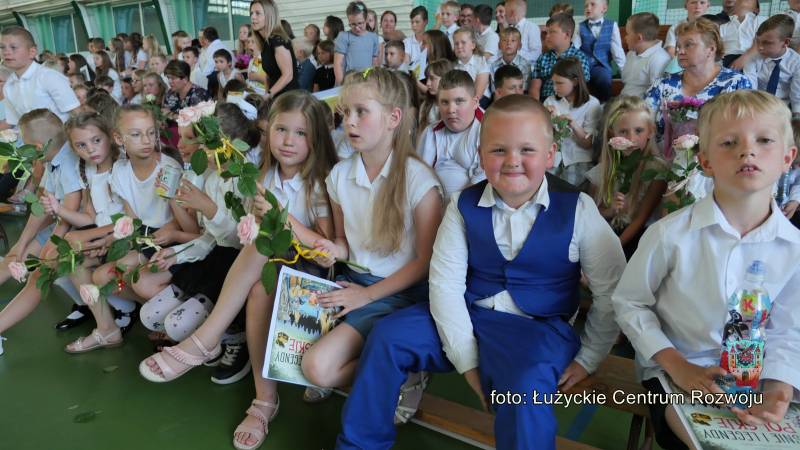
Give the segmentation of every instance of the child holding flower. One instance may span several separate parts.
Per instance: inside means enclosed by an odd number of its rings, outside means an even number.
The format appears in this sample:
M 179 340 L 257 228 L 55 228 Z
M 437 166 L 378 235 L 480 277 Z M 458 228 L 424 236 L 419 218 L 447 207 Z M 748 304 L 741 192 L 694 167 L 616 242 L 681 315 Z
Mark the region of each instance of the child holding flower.
M 626 257 L 630 257 L 647 225 L 652 221 L 666 187 L 666 183 L 661 180 L 645 181 L 642 176 L 646 170 L 663 170 L 666 164 L 656 156 L 654 114 L 640 97 L 624 96 L 614 100 L 609 107 L 603 126 L 603 139 L 600 163 L 585 174 L 592 185 L 591 190 L 603 216 L 611 222 L 612 226 L 619 235 Z

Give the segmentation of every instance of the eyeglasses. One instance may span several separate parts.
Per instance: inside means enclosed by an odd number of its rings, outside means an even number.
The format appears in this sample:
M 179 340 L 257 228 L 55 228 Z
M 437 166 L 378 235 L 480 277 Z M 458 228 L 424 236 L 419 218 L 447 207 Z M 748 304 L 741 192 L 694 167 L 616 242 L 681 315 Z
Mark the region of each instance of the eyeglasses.
M 159 131 L 155 129 L 151 129 L 144 133 L 137 131 L 132 132 L 123 136 L 129 138 L 132 142 L 141 143 L 145 143 L 144 138 L 147 137 L 147 141 L 145 142 L 152 143 L 158 142 L 159 136 Z
M 363 27 L 366 23 L 365 21 L 361 21 L 352 23 L 354 22 L 349 23 L 349 26 L 352 28 Z

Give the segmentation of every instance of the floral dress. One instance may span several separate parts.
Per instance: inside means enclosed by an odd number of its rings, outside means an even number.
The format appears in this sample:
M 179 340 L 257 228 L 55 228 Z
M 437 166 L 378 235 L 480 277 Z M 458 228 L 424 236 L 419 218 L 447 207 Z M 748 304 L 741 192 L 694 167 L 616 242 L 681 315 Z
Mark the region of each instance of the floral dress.
M 181 101 L 179 94 L 173 90 L 169 90 L 166 95 L 164 101 L 164 106 L 169 109 L 172 113 L 176 113 L 180 110 L 186 107 L 193 106 L 201 102 L 206 101 L 211 99 L 210 95 L 205 89 L 193 84 L 186 96 Z

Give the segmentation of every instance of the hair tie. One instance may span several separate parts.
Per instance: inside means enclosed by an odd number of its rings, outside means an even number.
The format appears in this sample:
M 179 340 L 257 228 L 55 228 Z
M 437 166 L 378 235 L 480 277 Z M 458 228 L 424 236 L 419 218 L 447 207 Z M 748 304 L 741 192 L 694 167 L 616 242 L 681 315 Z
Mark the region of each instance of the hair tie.
M 370 67 L 366 69 L 365 69 L 362 74 L 362 75 L 365 80 L 372 71 L 373 69 L 373 67 Z

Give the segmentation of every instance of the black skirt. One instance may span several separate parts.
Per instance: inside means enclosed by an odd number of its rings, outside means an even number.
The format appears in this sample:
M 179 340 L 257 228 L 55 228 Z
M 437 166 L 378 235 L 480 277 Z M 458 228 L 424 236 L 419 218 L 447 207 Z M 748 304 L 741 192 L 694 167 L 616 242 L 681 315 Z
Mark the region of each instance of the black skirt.
M 204 259 L 199 261 L 174 265 L 176 269 L 173 273 L 172 284 L 183 290 L 186 295 L 191 296 L 202 293 L 215 303 L 220 293 L 223 284 L 230 268 L 241 250 L 230 247 L 224 247 L 216 245 Z

